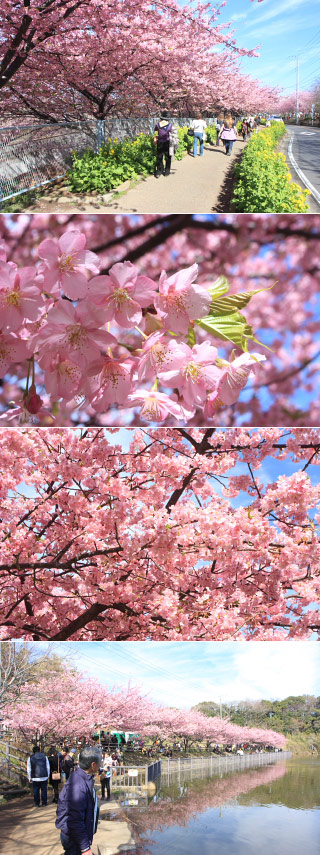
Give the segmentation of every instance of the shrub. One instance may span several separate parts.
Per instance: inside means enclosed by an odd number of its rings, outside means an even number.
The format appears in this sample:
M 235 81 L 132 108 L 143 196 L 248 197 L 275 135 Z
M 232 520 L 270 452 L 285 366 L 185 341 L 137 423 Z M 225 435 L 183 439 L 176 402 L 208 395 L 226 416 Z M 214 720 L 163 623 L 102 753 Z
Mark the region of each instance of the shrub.
M 126 138 L 122 141 L 108 139 L 97 153 L 92 150 L 87 150 L 82 154 L 73 151 L 73 164 L 68 173 L 68 178 L 72 190 L 79 193 L 97 191 L 104 192 L 117 187 L 127 179 L 133 179 L 144 175 L 153 174 L 155 166 L 156 150 L 152 135 L 141 133 L 134 139 Z M 178 129 L 179 142 L 175 159 L 180 160 L 193 147 L 193 140 L 188 134 L 186 126 Z
M 155 155 L 155 147 L 152 136 L 141 133 L 134 141 L 126 137 L 122 142 L 110 139 L 105 142 L 98 153 L 88 149 L 81 155 L 73 151 L 73 165 L 68 174 L 69 181 L 72 189 L 76 192 L 89 192 L 95 190 L 103 192 L 119 186 L 125 180 L 152 173 L 154 169 Z
M 206 134 L 207 140 L 209 144 L 214 145 L 216 144 L 217 140 L 218 133 L 216 125 L 209 125 L 206 130 Z
M 299 185 L 293 182 L 284 154 L 275 151 L 276 145 L 285 132 L 285 126 L 283 122 L 273 122 L 270 128 L 264 128 L 253 136 L 247 146 L 242 158 L 241 163 L 235 166 L 236 184 L 232 202 L 235 210 L 241 212 L 285 212 L 290 213 L 305 212 L 309 210 L 306 200 L 309 191 L 302 190 Z
M 193 147 L 193 137 L 188 134 L 188 130 L 187 125 L 183 127 L 179 127 L 178 132 L 179 141 L 178 148 L 176 152 L 175 157 L 177 160 L 181 160 L 186 154 L 186 153 L 191 151 Z

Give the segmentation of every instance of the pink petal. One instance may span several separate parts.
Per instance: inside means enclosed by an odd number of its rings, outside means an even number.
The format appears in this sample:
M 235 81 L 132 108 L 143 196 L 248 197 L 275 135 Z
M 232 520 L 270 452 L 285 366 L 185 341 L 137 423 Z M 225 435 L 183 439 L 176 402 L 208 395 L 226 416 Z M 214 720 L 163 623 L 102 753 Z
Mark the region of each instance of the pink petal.
M 116 288 L 122 288 L 130 283 L 134 284 L 137 278 L 138 272 L 137 268 L 129 262 L 119 262 L 114 264 L 110 270 L 110 277 Z
M 86 277 L 78 271 L 74 271 L 69 273 L 65 272 L 61 274 L 61 284 L 64 292 L 66 296 L 73 300 L 83 299 L 87 294 L 88 287 L 88 283 Z
M 58 259 L 60 254 L 58 244 L 54 240 L 50 239 L 46 239 L 41 242 L 38 248 L 38 254 L 40 258 L 42 258 L 51 263 L 51 265 L 58 264 Z
M 59 239 L 59 246 L 63 254 L 69 255 L 79 252 L 83 250 L 86 244 L 86 236 L 78 230 L 74 230 L 64 233 Z

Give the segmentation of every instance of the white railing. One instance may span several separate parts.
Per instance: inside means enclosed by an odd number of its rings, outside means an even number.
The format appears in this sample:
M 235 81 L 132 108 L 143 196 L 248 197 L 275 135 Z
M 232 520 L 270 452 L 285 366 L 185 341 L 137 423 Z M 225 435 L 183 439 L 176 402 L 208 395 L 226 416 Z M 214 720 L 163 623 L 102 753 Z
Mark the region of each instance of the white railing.
M 209 757 L 197 757 L 191 756 L 184 758 L 173 759 L 165 758 L 161 760 L 161 775 L 167 777 L 169 782 L 171 776 L 183 775 L 186 774 L 189 778 L 198 777 L 205 777 L 218 774 L 225 771 L 230 771 L 260 766 L 274 763 L 284 759 L 288 759 L 292 756 L 292 752 L 268 752 L 239 755 L 213 755 Z

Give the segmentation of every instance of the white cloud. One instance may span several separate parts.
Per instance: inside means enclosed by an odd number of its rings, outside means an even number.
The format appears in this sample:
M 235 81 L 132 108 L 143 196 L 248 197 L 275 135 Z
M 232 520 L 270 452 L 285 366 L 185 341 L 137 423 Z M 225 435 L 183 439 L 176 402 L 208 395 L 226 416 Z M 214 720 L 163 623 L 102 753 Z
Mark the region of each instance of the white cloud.
M 284 698 L 289 695 L 319 694 L 319 668 L 320 648 L 315 642 L 191 642 L 163 643 L 134 642 L 117 644 L 103 643 L 87 645 L 75 643 L 61 646 L 73 649 L 77 667 L 109 685 L 127 685 L 129 681 L 158 702 L 166 705 L 188 708 L 204 700 L 219 702 L 220 696 L 224 702 L 247 699 L 255 700 Z

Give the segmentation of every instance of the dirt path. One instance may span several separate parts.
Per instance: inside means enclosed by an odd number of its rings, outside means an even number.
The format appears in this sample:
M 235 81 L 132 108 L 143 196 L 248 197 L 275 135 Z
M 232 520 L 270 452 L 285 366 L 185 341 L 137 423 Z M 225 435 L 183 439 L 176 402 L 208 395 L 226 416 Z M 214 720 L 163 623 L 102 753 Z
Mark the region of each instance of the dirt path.
M 63 849 L 60 842 L 60 831 L 55 827 L 56 811 L 56 804 L 49 803 L 47 807 L 35 808 L 31 796 L 26 796 L 20 799 L 14 800 L 0 810 L 1 840 L 0 851 L 8 855 L 63 855 Z M 117 855 L 121 852 L 133 853 L 134 849 L 134 843 L 129 826 L 121 814 L 118 803 L 111 801 L 109 805 L 103 802 L 100 808 L 100 819 L 92 848 L 95 855 Z M 106 809 L 116 814 L 115 821 L 110 821 L 104 817 Z M 119 811 L 119 820 L 116 816 Z
M 150 176 L 130 190 L 124 195 L 112 200 L 108 206 L 108 211 L 122 213 L 205 213 L 221 211 L 221 205 L 222 199 L 225 195 L 226 185 L 232 180 L 234 161 L 241 152 L 244 146 L 243 141 L 236 141 L 231 157 L 227 157 L 223 146 L 217 147 L 205 146 L 205 153 L 203 157 L 194 158 L 188 155 L 181 161 L 173 161 L 172 168 L 170 176 L 157 178 Z
M 206 145 L 204 156 L 195 158 L 187 155 L 180 161 L 173 160 L 170 176 L 157 179 L 153 176 L 149 176 L 141 181 L 134 187 L 119 195 L 110 193 L 92 196 L 71 193 L 67 188 L 54 188 L 26 210 L 42 212 L 52 212 L 139 213 L 207 213 L 214 212 L 229 213 L 232 192 L 234 163 L 240 159 L 245 143 L 241 140 L 237 140 L 234 145 L 232 155 L 227 157 L 223 146 L 217 147 Z

